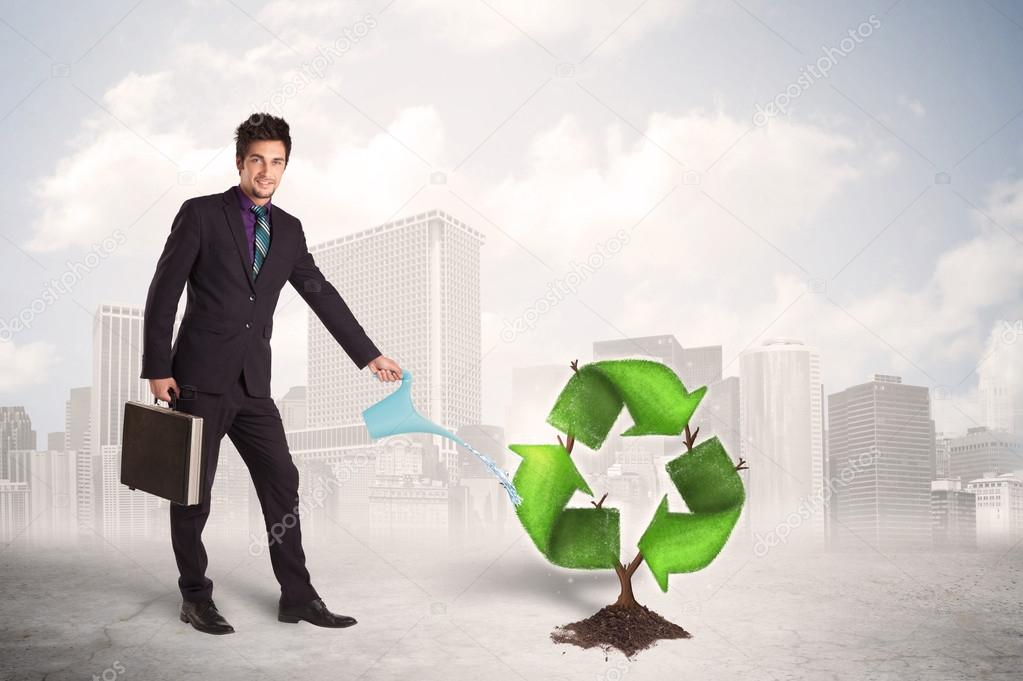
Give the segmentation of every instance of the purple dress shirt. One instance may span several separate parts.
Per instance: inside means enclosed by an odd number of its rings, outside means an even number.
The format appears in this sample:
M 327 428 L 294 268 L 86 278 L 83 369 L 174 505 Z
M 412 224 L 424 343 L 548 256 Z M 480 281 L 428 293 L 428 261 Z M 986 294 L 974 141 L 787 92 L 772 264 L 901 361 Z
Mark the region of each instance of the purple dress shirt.
M 254 260 L 254 231 L 256 219 L 255 215 L 249 207 L 256 204 L 241 190 L 240 186 L 236 185 L 235 191 L 238 198 L 242 222 L 245 228 L 248 246 L 249 264 L 251 266 Z M 272 239 L 272 220 L 271 199 L 266 202 L 264 206 L 267 210 L 268 221 L 271 223 L 271 241 Z

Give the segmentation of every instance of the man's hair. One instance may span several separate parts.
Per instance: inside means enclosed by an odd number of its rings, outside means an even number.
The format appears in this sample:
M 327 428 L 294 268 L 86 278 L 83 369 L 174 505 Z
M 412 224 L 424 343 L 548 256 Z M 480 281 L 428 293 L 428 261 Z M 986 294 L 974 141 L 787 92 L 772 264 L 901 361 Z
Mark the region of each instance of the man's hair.
M 236 151 L 236 158 L 244 159 L 247 154 L 251 142 L 268 140 L 281 141 L 285 147 L 285 164 L 289 161 L 292 145 L 289 125 L 285 120 L 267 113 L 253 113 L 235 131 Z

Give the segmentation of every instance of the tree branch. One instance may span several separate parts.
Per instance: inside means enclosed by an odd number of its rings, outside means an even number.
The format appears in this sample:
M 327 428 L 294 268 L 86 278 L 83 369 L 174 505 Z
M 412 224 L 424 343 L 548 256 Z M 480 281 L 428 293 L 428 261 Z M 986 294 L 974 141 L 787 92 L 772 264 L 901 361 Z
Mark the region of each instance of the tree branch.
M 692 451 L 693 445 L 701 427 L 697 427 L 695 431 L 691 433 L 688 422 L 685 427 L 685 441 L 684 441 L 688 451 Z
M 573 435 L 569 434 L 567 440 L 567 445 L 564 441 L 563 442 L 560 433 L 557 437 L 559 444 L 571 455 L 574 445 L 575 439 Z
M 630 563 L 626 569 L 625 567 L 626 576 L 630 578 L 642 562 L 643 558 L 641 550 L 636 556 Z

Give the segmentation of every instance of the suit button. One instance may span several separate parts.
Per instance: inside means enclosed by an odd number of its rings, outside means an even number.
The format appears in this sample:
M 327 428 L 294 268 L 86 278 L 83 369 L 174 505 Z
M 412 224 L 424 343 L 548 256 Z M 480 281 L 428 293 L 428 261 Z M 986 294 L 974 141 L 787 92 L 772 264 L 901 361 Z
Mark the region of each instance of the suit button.
M 254 301 L 255 300 L 255 296 L 254 295 L 250 295 L 249 298 L 250 301 Z
M 245 326 L 247 329 L 252 327 L 250 322 L 246 322 Z

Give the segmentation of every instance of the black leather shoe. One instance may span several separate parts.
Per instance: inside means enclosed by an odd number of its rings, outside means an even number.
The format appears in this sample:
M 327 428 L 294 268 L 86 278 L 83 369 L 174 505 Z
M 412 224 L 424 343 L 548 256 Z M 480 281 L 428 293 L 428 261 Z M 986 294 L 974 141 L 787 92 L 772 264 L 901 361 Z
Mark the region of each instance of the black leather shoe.
M 293 605 L 289 606 L 279 605 L 278 622 L 295 623 L 304 620 L 318 626 L 340 628 L 351 626 L 357 623 L 357 620 L 349 616 L 336 614 L 328 610 L 322 599 L 316 598 L 308 603 L 300 605 Z
M 181 606 L 180 617 L 182 622 L 190 623 L 196 629 L 205 633 L 214 634 L 226 634 L 233 633 L 234 629 L 218 611 L 213 601 L 209 599 L 201 602 L 183 601 Z

